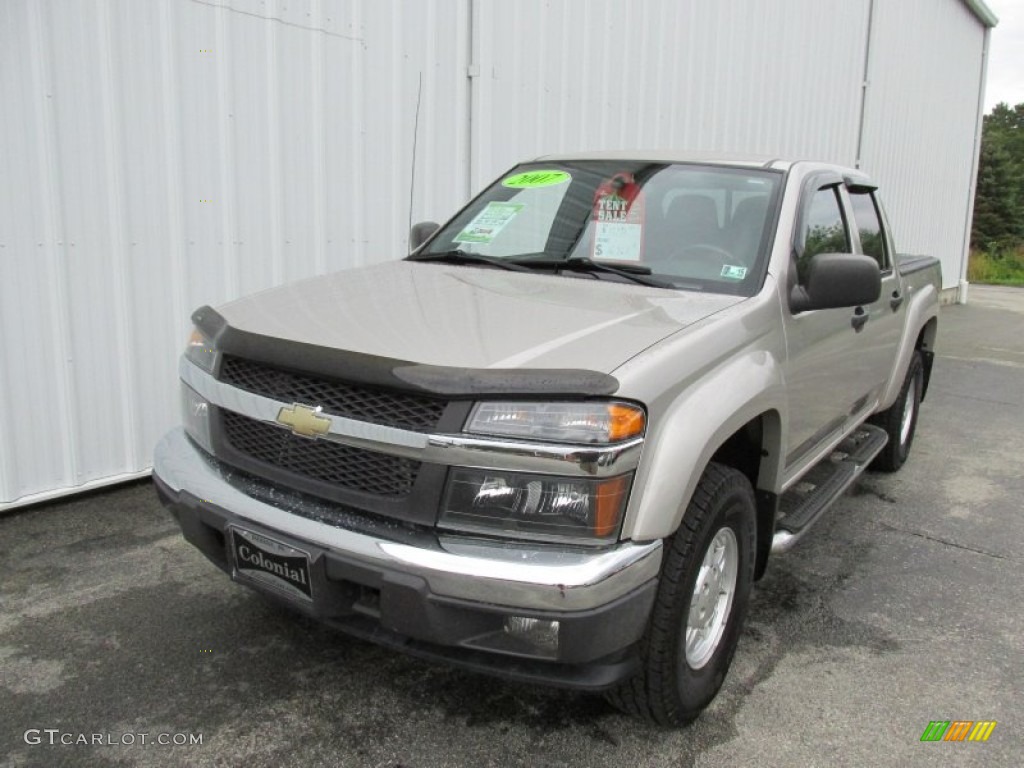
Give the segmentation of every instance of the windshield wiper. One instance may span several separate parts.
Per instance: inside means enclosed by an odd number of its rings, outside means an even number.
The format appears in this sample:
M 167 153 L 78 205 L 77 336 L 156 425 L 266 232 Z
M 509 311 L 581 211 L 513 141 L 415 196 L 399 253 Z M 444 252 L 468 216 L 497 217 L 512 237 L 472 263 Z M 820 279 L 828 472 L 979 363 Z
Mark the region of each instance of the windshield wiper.
M 678 287 L 672 283 L 651 277 L 651 268 L 637 264 L 626 264 L 613 266 L 601 263 L 585 257 L 576 257 L 565 259 L 538 258 L 533 256 L 514 258 L 499 258 L 472 253 L 459 249 L 408 256 L 406 260 L 427 262 L 436 261 L 459 264 L 488 265 L 511 271 L 530 272 L 539 269 L 569 270 L 590 273 L 596 272 L 614 274 L 636 283 L 653 287 L 674 289 Z
M 532 270 L 511 260 L 471 253 L 459 249 L 455 249 L 442 252 L 419 254 L 406 257 L 406 260 L 427 262 L 436 261 L 458 264 L 481 265 L 488 265 L 511 271 L 528 272 Z
M 512 260 L 519 264 L 534 267 L 561 269 L 591 273 L 596 272 L 614 274 L 639 284 L 655 287 L 673 289 L 677 287 L 672 283 L 651 277 L 651 268 L 637 264 L 625 264 L 613 266 L 592 260 L 586 257 L 573 257 L 566 259 L 543 259 L 525 258 Z

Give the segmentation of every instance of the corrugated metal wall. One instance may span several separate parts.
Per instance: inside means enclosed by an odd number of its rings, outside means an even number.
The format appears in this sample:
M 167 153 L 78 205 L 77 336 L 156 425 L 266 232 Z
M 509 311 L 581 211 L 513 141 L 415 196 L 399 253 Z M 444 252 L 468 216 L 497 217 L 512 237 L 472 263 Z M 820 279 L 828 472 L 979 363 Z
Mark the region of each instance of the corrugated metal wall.
M 480 184 L 521 157 L 582 148 L 682 147 L 806 157 L 848 164 L 854 163 L 863 75 L 868 3 L 843 0 L 763 0 L 752 2 L 622 2 L 618 0 L 519 0 L 511 3 L 482 3 L 482 39 L 494 42 L 481 47 L 482 98 L 474 102 L 486 158 L 474 180 Z M 502 34 L 510 29 L 530 31 L 526 36 Z
M 146 472 L 158 436 L 176 421 L 176 360 L 193 309 L 311 274 L 400 257 L 405 251 L 415 116 L 420 105 L 413 220 L 444 217 L 492 176 L 523 157 L 554 151 L 622 147 L 728 149 L 855 162 L 871 0 L 722 0 L 565 1 L 401 0 L 92 0 L 6 0 L 0 11 L 0 509 Z M 983 28 L 958 0 L 876 0 L 863 148 L 864 165 L 884 181 L 903 247 L 942 255 L 949 285 L 957 280 L 971 165 Z
M 176 358 L 188 331 L 190 310 L 307 275 L 402 256 L 405 247 L 414 120 L 422 76 L 417 199 L 438 212 L 451 210 L 468 195 L 468 4 L 447 1 L 324 3 L 313 0 L 235 0 L 227 7 L 203 0 L 60 2 L 9 0 L 0 4 L 0 451 L 0 508 L 147 470 L 155 441 L 176 419 Z
M 965 256 L 976 161 L 974 149 L 980 109 L 985 34 L 975 16 L 964 3 L 929 0 L 875 0 L 861 165 L 883 187 L 887 210 L 899 250 L 906 252 L 925 253 L 938 257 L 942 261 L 944 287 L 955 287 L 966 270 Z

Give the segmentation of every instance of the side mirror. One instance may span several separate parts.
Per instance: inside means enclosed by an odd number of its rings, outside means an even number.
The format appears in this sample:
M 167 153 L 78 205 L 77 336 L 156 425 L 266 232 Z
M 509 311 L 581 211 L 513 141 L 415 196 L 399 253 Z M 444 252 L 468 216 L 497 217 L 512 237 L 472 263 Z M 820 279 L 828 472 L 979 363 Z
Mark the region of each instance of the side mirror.
M 794 313 L 812 310 L 860 306 L 878 301 L 881 291 L 881 275 L 878 263 L 869 256 L 843 253 L 822 253 L 811 258 L 804 285 L 796 285 L 790 293 L 790 308 Z
M 413 225 L 410 231 L 409 244 L 410 252 L 415 251 L 435 233 L 439 228 L 439 223 L 428 221 L 424 221 Z

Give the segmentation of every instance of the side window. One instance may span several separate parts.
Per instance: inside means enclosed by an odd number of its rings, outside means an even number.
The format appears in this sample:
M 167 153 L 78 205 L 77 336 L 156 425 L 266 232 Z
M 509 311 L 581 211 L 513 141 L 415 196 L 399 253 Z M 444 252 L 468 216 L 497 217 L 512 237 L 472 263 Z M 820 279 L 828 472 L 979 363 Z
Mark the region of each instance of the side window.
M 798 264 L 798 275 L 802 283 L 811 258 L 817 254 L 830 252 L 847 253 L 851 251 L 849 237 L 836 187 L 833 186 L 817 190 L 810 202 L 804 219 L 802 237 L 804 245 Z
M 851 193 L 850 197 L 854 218 L 860 238 L 863 253 L 875 259 L 879 264 L 880 269 L 884 270 L 888 269 L 885 240 L 877 208 L 871 193 Z

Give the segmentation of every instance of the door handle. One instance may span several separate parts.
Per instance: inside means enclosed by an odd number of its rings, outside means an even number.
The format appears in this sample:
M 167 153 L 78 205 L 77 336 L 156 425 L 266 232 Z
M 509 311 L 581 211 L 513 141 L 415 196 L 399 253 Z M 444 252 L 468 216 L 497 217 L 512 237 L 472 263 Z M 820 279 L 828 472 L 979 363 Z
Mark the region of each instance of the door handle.
M 894 290 L 891 297 L 890 302 L 890 306 L 893 312 L 897 311 L 897 310 L 904 301 L 904 297 L 900 295 L 898 290 Z
M 851 319 L 851 324 L 855 331 L 859 333 L 868 320 L 870 316 L 864 309 L 865 308 L 859 306 L 855 310 L 853 317 Z

